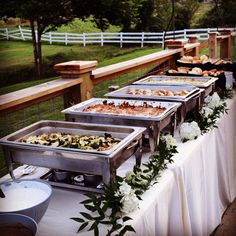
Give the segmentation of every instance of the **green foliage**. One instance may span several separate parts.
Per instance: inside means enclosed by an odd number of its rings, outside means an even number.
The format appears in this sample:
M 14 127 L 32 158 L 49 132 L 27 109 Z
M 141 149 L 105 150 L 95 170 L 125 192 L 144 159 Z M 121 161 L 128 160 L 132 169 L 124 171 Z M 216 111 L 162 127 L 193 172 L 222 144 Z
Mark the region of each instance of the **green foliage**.
M 149 47 L 140 48 L 139 46 L 125 47 L 121 48 L 117 45 L 105 45 L 102 47 L 99 45 L 89 45 L 85 47 L 81 45 L 48 45 L 46 44 L 42 46 L 43 55 L 42 78 L 45 78 L 57 75 L 53 68 L 54 64 L 72 60 L 98 60 L 98 67 L 104 66 L 145 55 L 158 51 L 161 48 Z M 0 69 L 0 87 L 6 86 L 11 84 L 33 80 L 35 79 L 33 66 L 32 53 L 32 46 L 30 42 L 8 41 L 0 41 L 0 48 L 1 46 L 0 55 L 1 60 Z
M 158 146 L 155 153 L 150 156 L 150 160 L 145 164 L 143 169 L 139 168 L 135 166 L 133 172 L 132 180 L 127 177 L 122 178 L 117 176 L 116 180 L 107 185 L 104 186 L 104 191 L 103 195 L 87 194 L 86 193 L 87 199 L 80 203 L 84 205 L 86 212 L 80 212 L 80 217 L 76 217 L 70 218 L 80 224 L 78 231 L 79 232 L 87 229 L 89 231 L 93 230 L 94 235 L 99 235 L 99 225 L 102 224 L 107 226 L 107 236 L 114 235 L 121 236 L 125 234 L 126 232 L 131 231 L 135 232 L 134 228 L 130 225 L 127 225 L 127 221 L 133 220 L 131 218 L 123 215 L 121 211 L 122 205 L 122 200 L 123 196 L 118 194 L 117 193 L 122 184 L 123 181 L 126 181 L 134 190 L 139 199 L 141 199 L 141 195 L 147 190 L 148 190 L 151 185 L 155 183 L 155 179 L 160 175 L 160 172 L 167 168 L 167 163 L 171 163 L 173 155 L 177 153 L 176 146 L 167 147 L 166 140 L 161 138 Z M 140 181 L 145 181 L 145 184 L 140 184 Z
M 176 5 L 175 24 L 176 29 L 185 29 L 190 28 L 190 25 L 193 17 L 195 13 L 199 7 L 199 4 L 197 0 L 179 0 L 181 1 L 177 1 Z
M 93 17 L 88 17 L 83 20 L 78 18 L 76 18 L 71 22 L 70 22 L 67 24 L 63 25 L 57 29 L 57 32 L 65 32 L 74 33 L 95 32 L 99 32 L 101 31 L 97 26 L 95 22 Z M 108 32 L 119 32 L 121 28 L 118 26 L 111 25 L 109 24 L 107 29 L 105 30 Z
M 214 0 L 214 7 L 207 12 L 203 18 L 199 20 L 199 26 L 202 27 L 235 27 L 236 23 L 236 19 L 235 15 L 236 9 L 236 1 L 234 0 Z
M 202 114 L 198 112 L 196 116 L 195 120 L 198 124 L 200 128 L 202 133 L 206 133 L 207 132 L 211 129 L 213 128 L 217 128 L 216 123 L 216 122 L 221 115 L 223 113 L 227 113 L 226 104 L 227 103 L 223 103 L 219 106 L 214 108 L 213 113 L 207 117 L 206 117 Z

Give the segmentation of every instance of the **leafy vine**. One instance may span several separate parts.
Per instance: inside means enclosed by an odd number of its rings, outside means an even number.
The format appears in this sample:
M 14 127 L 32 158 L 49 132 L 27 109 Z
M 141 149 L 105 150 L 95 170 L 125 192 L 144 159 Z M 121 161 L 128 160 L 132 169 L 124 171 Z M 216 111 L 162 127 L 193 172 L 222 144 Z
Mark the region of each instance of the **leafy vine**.
M 104 186 L 104 193 L 101 195 L 90 193 L 85 194 L 88 198 L 80 203 L 86 208 L 86 212 L 80 212 L 80 216 L 71 218 L 81 224 L 77 232 L 80 232 L 84 230 L 93 231 L 95 236 L 99 236 L 99 225 L 106 225 L 106 236 L 115 235 L 123 236 L 127 231 L 131 231 L 135 232 L 134 228 L 126 223 L 133 219 L 126 215 L 138 208 L 138 203 L 141 199 L 141 195 L 154 184 L 157 183 L 157 177 L 160 176 L 160 172 L 167 168 L 167 164 L 173 162 L 172 157 L 177 151 L 175 143 L 175 139 L 169 135 L 160 137 L 159 144 L 154 153 L 150 157 L 148 161 L 140 167 L 135 166 L 132 172 L 127 173 L 124 178 L 117 176 L 116 180 L 107 185 Z

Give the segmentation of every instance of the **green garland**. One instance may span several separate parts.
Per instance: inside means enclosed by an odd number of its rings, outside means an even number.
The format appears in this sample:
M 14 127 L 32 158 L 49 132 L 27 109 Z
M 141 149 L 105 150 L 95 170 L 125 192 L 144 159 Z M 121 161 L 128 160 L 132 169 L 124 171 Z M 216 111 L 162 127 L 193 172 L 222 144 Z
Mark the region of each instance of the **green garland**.
M 168 145 L 166 140 L 164 138 L 160 138 L 160 141 L 156 151 L 152 154 L 147 163 L 143 164 L 143 169 L 135 166 L 131 175 L 124 177 L 124 178 L 117 176 L 116 180 L 107 185 L 104 186 L 104 192 L 102 195 L 98 195 L 91 193 L 84 194 L 89 198 L 81 202 L 87 210 L 86 212 L 80 212 L 80 217 L 76 217 L 70 218 L 80 223 L 80 228 L 79 226 L 78 233 L 84 230 L 93 231 L 95 236 L 99 235 L 99 225 L 106 225 L 107 229 L 107 236 L 115 234 L 120 236 L 124 235 L 127 231 L 131 231 L 135 232 L 134 228 L 130 225 L 127 224 L 127 221 L 133 220 L 131 218 L 122 213 L 122 194 L 117 194 L 124 181 L 131 187 L 135 194 L 137 198 L 141 200 L 141 195 L 153 185 L 157 182 L 156 179 L 160 174 L 160 172 L 167 168 L 167 164 L 173 162 L 172 158 L 175 153 L 177 153 L 176 146 L 174 145 Z

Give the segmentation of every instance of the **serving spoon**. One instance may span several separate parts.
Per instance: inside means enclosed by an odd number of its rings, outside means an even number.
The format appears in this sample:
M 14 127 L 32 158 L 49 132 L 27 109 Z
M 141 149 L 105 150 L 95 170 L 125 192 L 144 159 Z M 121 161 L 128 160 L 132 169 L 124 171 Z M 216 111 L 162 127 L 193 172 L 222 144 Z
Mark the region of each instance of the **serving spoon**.
M 17 178 L 21 178 L 22 176 L 29 175 L 34 172 L 37 167 L 35 166 L 28 165 L 26 166 L 22 169 L 21 175 Z

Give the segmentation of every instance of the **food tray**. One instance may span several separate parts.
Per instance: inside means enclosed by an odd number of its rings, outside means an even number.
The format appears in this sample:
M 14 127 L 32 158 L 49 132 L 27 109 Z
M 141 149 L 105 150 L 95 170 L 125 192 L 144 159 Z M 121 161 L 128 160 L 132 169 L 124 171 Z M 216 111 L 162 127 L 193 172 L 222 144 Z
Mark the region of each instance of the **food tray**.
M 79 122 L 83 122 L 101 124 L 111 124 L 124 125 L 139 126 L 146 127 L 149 136 L 149 140 L 151 151 L 154 151 L 156 143 L 158 143 L 160 132 L 163 128 L 170 124 L 173 133 L 175 126 L 175 122 L 176 112 L 181 103 L 174 102 L 152 101 L 142 101 L 122 99 L 109 99 L 97 98 L 93 98 L 86 101 L 73 106 L 61 112 L 65 113 L 66 120 L 71 121 Z M 109 102 L 108 103 L 112 102 L 117 105 L 121 103 L 126 102 L 132 105 L 148 105 L 165 107 L 167 109 L 158 116 L 144 116 L 141 114 L 136 116 L 132 115 L 112 114 L 101 113 L 91 112 L 85 112 L 82 110 L 92 105 L 103 103 L 105 101 Z
M 174 101 L 180 101 L 180 102 L 185 100 L 193 95 L 194 95 L 200 91 L 200 89 L 194 86 L 185 85 L 175 86 L 162 86 L 140 85 L 130 85 L 106 94 L 104 95 L 110 98 L 120 98 L 137 99 L 141 99 L 151 100 L 156 99 L 154 100 Z M 155 95 L 135 94 L 129 94 L 130 91 L 137 90 L 151 90 L 151 91 L 155 90 L 159 90 L 160 89 L 168 90 L 174 92 L 179 92 L 183 90 L 186 90 L 190 92 L 184 96 L 161 96 Z
M 108 183 L 115 176 L 116 170 L 120 165 L 132 155 L 136 153 L 137 163 L 140 164 L 141 160 L 141 155 L 140 150 L 142 135 L 146 128 L 138 127 L 108 125 L 96 124 L 81 124 L 72 122 L 52 121 L 40 121 L 0 139 L 0 143 L 3 147 L 5 157 L 10 174 L 14 180 L 13 166 L 12 166 L 13 162 L 50 168 L 99 175 L 103 175 L 103 183 Z M 33 134 L 38 134 L 44 132 L 69 132 L 73 134 L 79 134 L 81 133 L 103 135 L 104 132 L 112 134 L 113 137 L 122 139 L 112 150 L 108 150 L 104 152 L 91 152 L 73 148 L 65 148 L 31 144 L 19 142 L 19 140 Z
M 99 117 L 107 117 L 121 119 L 126 120 L 130 120 L 134 121 L 135 120 L 158 121 L 162 120 L 165 117 L 172 112 L 173 112 L 173 110 L 179 106 L 179 104 L 174 102 L 152 101 L 139 101 L 135 100 L 119 99 L 110 99 L 96 98 L 92 98 L 84 102 L 77 104 L 62 111 L 64 114 L 80 116 L 84 116 L 95 117 L 95 119 L 99 119 Z M 105 101 L 108 103 L 113 103 L 116 105 L 118 105 L 124 102 L 126 102 L 130 105 L 139 106 L 143 106 L 150 105 L 156 107 L 160 106 L 166 109 L 164 112 L 157 116 L 145 116 L 141 114 L 137 115 L 133 115 L 115 114 L 102 113 L 92 112 L 88 112 L 82 111 L 86 108 L 90 106 L 103 103 Z
M 162 76 L 153 75 L 146 77 L 138 81 L 134 82 L 134 84 L 141 85 L 185 85 L 183 84 L 191 85 L 196 86 L 200 88 L 206 88 L 213 84 L 219 78 L 214 77 L 210 77 L 192 76 Z M 172 79 L 176 79 L 174 78 L 180 78 L 184 80 L 192 79 L 193 82 L 190 84 L 186 81 L 180 82 L 181 81 L 175 82 L 171 82 L 168 80 Z M 202 81 L 202 83 L 198 83 L 197 81 Z M 150 81 L 151 80 L 153 81 Z
M 112 92 L 106 94 L 105 96 L 109 97 L 110 98 L 124 98 L 131 99 L 150 100 L 154 100 L 154 101 L 158 100 L 169 101 L 181 102 L 182 104 L 183 105 L 178 108 L 177 114 L 178 122 L 179 123 L 183 122 L 188 112 L 194 109 L 198 110 L 202 105 L 203 101 L 202 96 L 203 89 L 200 89 L 194 86 L 183 85 L 179 86 L 161 86 L 155 85 L 157 86 L 151 85 L 131 85 Z M 128 94 L 129 90 L 130 91 L 136 89 L 148 89 L 152 90 L 161 89 L 166 89 L 177 92 L 182 90 L 184 89 L 190 91 L 190 93 L 185 96 L 174 96 L 176 97 L 168 96 L 156 96 L 138 95 Z

